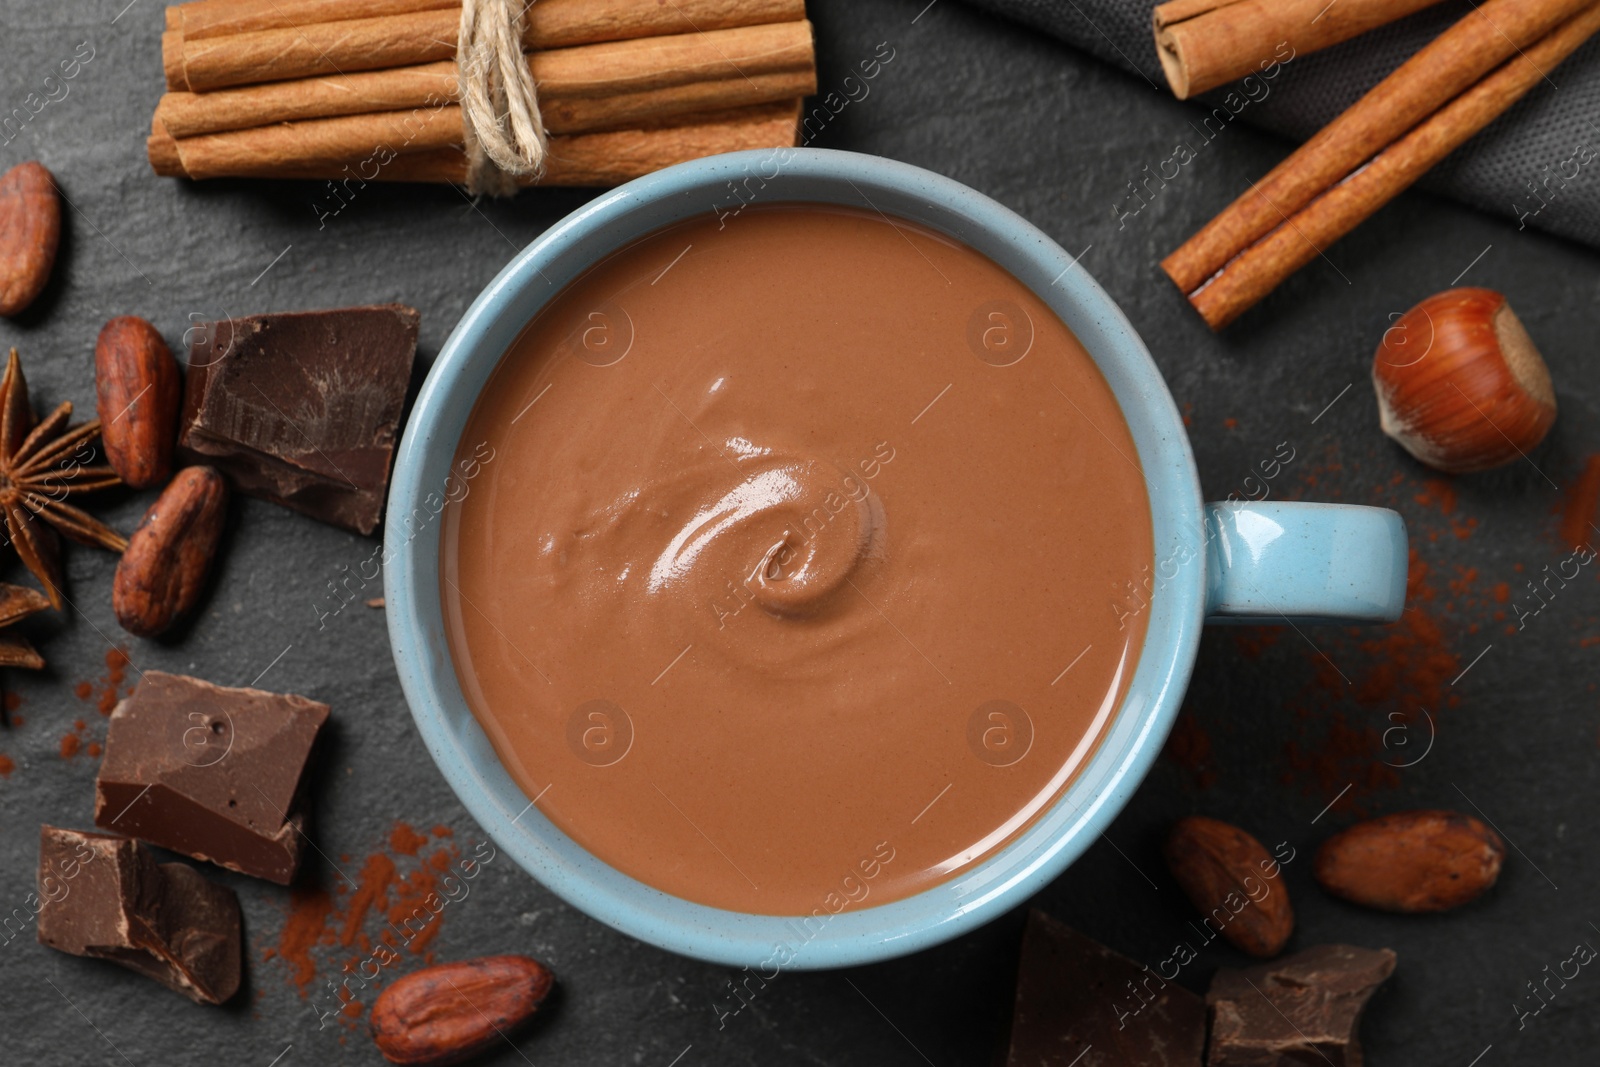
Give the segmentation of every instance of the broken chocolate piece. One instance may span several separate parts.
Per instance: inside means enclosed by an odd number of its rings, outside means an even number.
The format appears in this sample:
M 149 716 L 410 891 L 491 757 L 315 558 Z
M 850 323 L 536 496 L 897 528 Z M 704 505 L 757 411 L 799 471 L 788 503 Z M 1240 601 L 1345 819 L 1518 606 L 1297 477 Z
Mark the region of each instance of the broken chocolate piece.
M 1205 1037 L 1205 1006 L 1198 996 L 1035 909 L 1029 915 L 1021 953 L 1007 1067 L 1200 1067 Z
M 69 954 L 106 959 L 153 979 L 197 1002 L 219 1004 L 236 994 L 241 982 L 241 917 L 237 896 L 231 889 L 212 883 L 184 863 L 158 863 L 153 853 L 138 842 L 123 837 L 42 826 L 40 838 L 38 941 Z
M 326 705 L 301 697 L 244 688 L 227 688 L 191 678 L 150 670 L 112 713 L 97 783 L 95 825 L 286 886 L 292 879 L 300 858 L 304 824 L 300 795 L 305 768 L 314 742 L 330 711 Z
M 1397 955 L 1389 949 L 1374 950 L 1344 945 L 1323 945 L 1247 970 L 1220 970 L 1215 976 L 1206 1000 L 1212 1011 L 1212 1028 L 1207 1062 L 1210 1067 L 1273 1067 L 1325 1063 L 1333 1067 L 1360 1067 L 1362 1057 L 1357 1035 L 1362 1011 L 1372 994 L 1394 970 Z
M 321 311 L 250 316 L 202 324 L 191 347 L 179 441 L 183 462 L 216 466 L 244 493 L 272 501 L 363 535 L 373 532 L 381 515 L 399 423 L 417 345 L 420 312 L 400 304 Z

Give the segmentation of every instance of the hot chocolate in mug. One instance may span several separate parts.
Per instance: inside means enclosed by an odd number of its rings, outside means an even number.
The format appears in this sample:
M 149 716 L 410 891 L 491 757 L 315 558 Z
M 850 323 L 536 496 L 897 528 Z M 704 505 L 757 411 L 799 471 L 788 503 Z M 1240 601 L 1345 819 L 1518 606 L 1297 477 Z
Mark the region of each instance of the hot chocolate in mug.
M 1151 766 L 1176 718 L 1205 622 L 1392 622 L 1403 610 L 1408 557 L 1404 524 L 1394 511 L 1359 506 L 1248 501 L 1205 504 L 1181 416 L 1149 354 L 1120 310 L 1070 255 L 1014 213 L 964 186 L 920 169 L 870 156 L 813 149 L 774 149 L 701 159 L 659 172 L 612 191 L 557 224 L 512 261 L 476 300 L 449 338 L 422 388 L 399 449 L 386 522 L 385 587 L 394 660 L 421 735 L 452 788 L 503 851 L 569 903 L 633 937 L 688 956 L 763 970 L 849 966 L 906 953 L 952 938 L 1024 902 L 1074 861 L 1114 819 Z M 929 231 L 957 244 L 917 253 L 942 275 L 999 268 L 1060 320 L 1040 325 L 1042 337 L 1063 325 L 1095 367 L 1124 426 L 1099 426 L 1107 457 L 1130 446 L 1149 515 L 1149 555 L 1100 607 L 1108 633 L 1142 627 L 1130 678 L 1122 678 L 1064 787 L 1002 843 L 911 895 L 873 894 L 873 879 L 902 859 L 892 832 L 859 844 L 862 856 L 805 906 L 806 894 L 787 897 L 781 914 L 714 906 L 660 889 L 600 858 L 540 808 L 537 775 L 511 773 L 472 707 L 482 699 L 450 617 L 482 610 L 454 584 L 452 526 L 469 495 L 474 515 L 514 492 L 557 495 L 560 480 L 584 477 L 571 469 L 507 471 L 524 462 L 515 448 L 472 448 L 483 428 L 474 413 L 494 409 L 506 379 L 492 377 L 540 315 L 560 316 L 563 292 L 580 288 L 655 233 L 680 225 L 704 246 L 733 226 L 744 240 L 782 214 L 777 205 L 808 205 L 859 218 L 905 241 Z M 986 335 L 1013 310 L 1000 305 L 964 318 L 967 346 L 995 368 L 1022 357 Z M 592 720 L 618 761 L 627 755 L 603 707 L 574 741 L 551 729 L 548 746 L 578 745 Z M 850 467 L 862 493 L 835 493 L 871 524 L 871 479 Z M 524 407 L 519 400 L 491 425 L 558 416 L 560 406 Z M 583 374 L 623 358 L 603 345 L 581 356 Z M 895 446 L 887 440 L 867 458 L 874 475 L 893 469 Z M 677 811 L 735 871 L 740 868 L 684 811 Z M 700 260 L 681 277 L 689 292 L 712 260 Z M 652 321 L 638 309 L 615 318 L 638 330 Z M 471 588 L 473 597 L 495 596 L 493 581 Z M 517 643 L 494 625 L 484 640 Z M 786 478 L 804 480 L 808 466 L 790 464 Z M 679 806 L 663 792 L 665 819 Z M 866 275 L 849 284 L 888 286 Z M 458 469 L 465 456 L 476 478 Z

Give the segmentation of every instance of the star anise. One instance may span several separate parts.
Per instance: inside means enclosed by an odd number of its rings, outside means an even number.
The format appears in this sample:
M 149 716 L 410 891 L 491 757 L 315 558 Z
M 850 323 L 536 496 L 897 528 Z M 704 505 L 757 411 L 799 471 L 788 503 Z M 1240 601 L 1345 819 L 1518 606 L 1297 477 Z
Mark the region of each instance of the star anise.
M 60 610 L 63 600 L 58 529 L 72 539 L 120 553 L 127 548 L 126 538 L 80 509 L 64 501 L 69 496 L 122 483 L 110 465 L 85 466 L 76 453 L 101 433 L 98 419 L 68 428 L 73 404 L 64 401 L 45 419 L 36 423 L 17 351 L 13 347 L 0 386 L 0 507 L 9 539 L 25 565 L 42 583 L 51 605 Z
M 3 631 L 6 627 L 51 606 L 49 600 L 42 594 L 30 588 L 0 583 L 0 667 L 21 667 L 41 670 L 45 665 L 45 661 L 26 638 Z

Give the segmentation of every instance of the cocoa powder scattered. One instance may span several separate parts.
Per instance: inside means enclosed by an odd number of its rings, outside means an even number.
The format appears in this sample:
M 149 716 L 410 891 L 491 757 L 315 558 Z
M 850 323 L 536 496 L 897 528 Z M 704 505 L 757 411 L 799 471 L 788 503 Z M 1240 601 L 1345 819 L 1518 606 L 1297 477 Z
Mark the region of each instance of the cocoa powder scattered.
M 127 684 L 127 669 L 131 661 L 126 650 L 121 647 L 111 647 L 105 653 L 105 674 L 95 682 L 80 681 L 74 685 L 74 694 L 82 701 L 93 701 L 102 716 L 109 716 L 125 694 L 133 688 Z
M 444 912 L 436 912 L 426 906 L 430 896 L 439 894 L 441 881 L 461 854 L 453 843 L 427 850 L 430 837 L 404 822 L 396 822 L 387 836 L 387 847 L 367 855 L 354 875 L 353 887 L 337 876 L 332 888 L 303 889 L 293 894 L 287 919 L 275 947 L 264 950 L 262 959 L 281 959 L 288 971 L 287 978 L 303 998 L 326 997 L 330 1011 L 335 995 L 345 1003 L 339 1009 L 340 1019 L 352 1021 L 363 1013 L 363 1005 L 340 980 L 358 972 L 380 946 L 396 954 L 403 951 L 431 962 L 430 946 L 442 927 Z M 435 839 L 453 837 L 453 831 L 443 826 L 432 828 Z M 351 872 L 351 856 L 340 856 L 341 870 Z M 418 914 L 431 917 L 418 928 Z M 336 994 L 325 990 L 329 982 L 336 984 Z
M 1209 789 L 1215 782 L 1216 774 L 1211 768 L 1212 748 L 1211 739 L 1193 712 L 1186 709 L 1180 713 L 1163 750 L 1164 757 L 1193 776 L 1194 784 L 1201 790 Z
M 1560 526 L 1562 547 L 1569 548 L 1591 543 L 1596 537 L 1590 523 L 1600 523 L 1597 513 L 1600 509 L 1600 455 L 1593 455 L 1588 458 L 1581 474 L 1571 482 L 1563 503 Z
M 98 758 L 101 752 L 101 744 L 90 737 L 92 732 L 87 722 L 80 718 L 73 721 L 72 731 L 60 739 L 58 749 L 62 759 L 73 759 L 80 751 L 85 752 L 92 758 Z
M 427 843 L 428 838 L 404 823 L 397 823 L 389 835 L 390 847 L 396 851 L 409 856 L 415 856 L 421 847 Z
M 1327 800 L 1350 786 L 1333 810 L 1362 815 L 1372 794 L 1398 787 L 1401 776 L 1398 766 L 1422 753 L 1443 712 L 1460 705 L 1460 695 L 1449 686 L 1464 665 L 1462 636 L 1472 634 L 1501 607 L 1479 588 L 1479 574 L 1470 567 L 1447 568 L 1452 544 L 1472 537 L 1478 520 L 1464 513 L 1455 483 L 1439 477 L 1418 481 L 1399 471 L 1384 485 L 1366 491 L 1356 503 L 1393 507 L 1404 515 L 1411 535 L 1406 608 L 1398 622 L 1389 626 L 1320 629 L 1309 635 L 1316 646 L 1289 633 L 1279 633 L 1283 648 L 1295 648 L 1310 674 L 1310 683 L 1287 707 L 1298 729 L 1284 744 L 1283 783 L 1298 786 L 1305 795 Z M 1342 462 L 1307 463 L 1291 498 L 1311 489 L 1311 496 L 1336 500 L 1343 497 Z M 1240 653 L 1259 659 L 1271 646 L 1241 646 Z M 1398 725 L 1403 730 L 1387 735 L 1394 744 L 1385 748 L 1385 734 Z M 1324 477 L 1330 484 L 1312 489 Z
M 277 946 L 277 957 L 291 968 L 290 980 L 298 989 L 302 997 L 307 995 L 311 984 L 317 978 L 317 965 L 311 954 L 315 947 L 326 940 L 329 931 L 328 920 L 334 909 L 332 896 L 323 888 L 295 890 L 291 897 L 290 911 Z
M 386 899 L 387 893 L 397 874 L 394 860 L 384 853 L 375 853 L 367 858 L 358 877 L 358 888 L 346 904 L 344 923 L 338 942 L 347 947 L 355 944 L 370 911 L 374 904 Z

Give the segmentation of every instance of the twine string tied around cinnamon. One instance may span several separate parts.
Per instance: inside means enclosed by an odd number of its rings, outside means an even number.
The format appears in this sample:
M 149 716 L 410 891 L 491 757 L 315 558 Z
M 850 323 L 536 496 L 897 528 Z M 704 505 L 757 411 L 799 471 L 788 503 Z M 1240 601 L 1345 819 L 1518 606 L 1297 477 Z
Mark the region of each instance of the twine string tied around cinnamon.
M 457 49 L 458 93 L 461 105 L 468 163 L 467 186 L 472 195 L 508 196 L 516 192 L 522 178 L 537 178 L 542 171 L 549 144 L 542 120 L 532 71 L 522 48 L 524 11 L 532 0 L 462 0 Z

